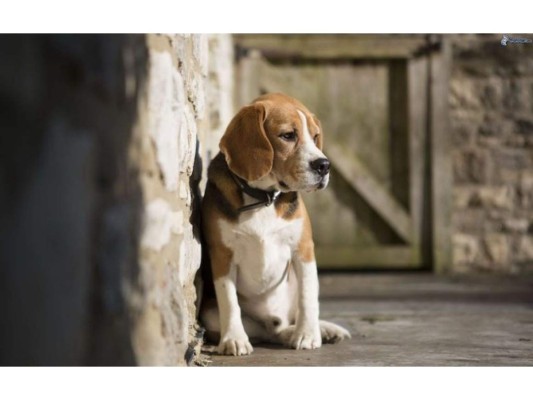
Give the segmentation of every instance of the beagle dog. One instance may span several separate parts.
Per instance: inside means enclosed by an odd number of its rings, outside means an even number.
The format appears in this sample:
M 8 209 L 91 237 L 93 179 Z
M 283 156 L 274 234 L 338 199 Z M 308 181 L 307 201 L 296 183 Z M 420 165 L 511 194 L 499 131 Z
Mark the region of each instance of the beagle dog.
M 325 188 L 328 184 L 330 163 L 322 152 L 323 134 L 319 120 L 302 104 L 294 98 L 277 93 L 264 95 L 241 109 L 231 121 L 220 142 L 220 152 L 209 165 L 208 180 L 202 206 L 203 232 L 209 255 L 216 299 L 204 300 L 200 313 L 200 319 L 206 329 L 207 339 L 219 341 L 218 353 L 232 355 L 247 355 L 253 351 L 251 342 L 267 341 L 298 349 L 318 349 L 323 342 L 337 342 L 350 336 L 349 332 L 336 324 L 319 320 L 318 281 L 310 221 L 299 191 L 310 192 Z

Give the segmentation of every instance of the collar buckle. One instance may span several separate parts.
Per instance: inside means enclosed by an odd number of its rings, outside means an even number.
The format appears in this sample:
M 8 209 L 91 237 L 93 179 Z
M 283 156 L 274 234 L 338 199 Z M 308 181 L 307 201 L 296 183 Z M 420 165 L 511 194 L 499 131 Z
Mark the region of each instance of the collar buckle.
M 265 207 L 267 207 L 274 203 L 275 201 L 279 196 L 281 192 L 279 191 L 273 191 L 271 192 L 265 192 L 266 196 L 268 200 L 266 204 L 265 202 Z

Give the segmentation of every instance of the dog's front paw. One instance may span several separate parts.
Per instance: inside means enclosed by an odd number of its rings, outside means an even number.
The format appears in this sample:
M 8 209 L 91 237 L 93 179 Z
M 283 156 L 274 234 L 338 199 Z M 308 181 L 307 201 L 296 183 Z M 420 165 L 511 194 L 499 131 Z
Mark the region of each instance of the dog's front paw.
M 285 344 L 290 347 L 296 349 L 316 349 L 321 347 L 322 342 L 320 328 L 317 326 L 312 328 L 308 327 L 295 327 L 293 326 L 286 329 L 281 335 Z
M 235 337 L 227 337 L 221 339 L 217 350 L 219 354 L 232 355 L 236 356 L 247 355 L 251 354 L 253 352 L 253 348 L 249 341 L 248 337 L 245 335 L 241 336 Z

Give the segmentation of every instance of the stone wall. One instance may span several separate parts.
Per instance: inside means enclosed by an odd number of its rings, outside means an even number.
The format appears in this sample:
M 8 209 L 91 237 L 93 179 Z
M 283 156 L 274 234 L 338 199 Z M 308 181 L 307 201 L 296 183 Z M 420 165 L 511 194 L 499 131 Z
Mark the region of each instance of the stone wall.
M 200 180 L 205 174 L 201 164 L 207 165 L 208 154 L 218 150 L 220 119 L 226 119 L 231 103 L 231 80 L 228 84 L 227 74 L 231 75 L 231 39 L 227 36 L 187 35 L 165 36 L 148 36 L 149 71 L 145 114 L 139 121 L 136 137 L 144 204 L 140 242 L 140 273 L 143 295 L 141 304 L 135 304 L 139 309 L 138 321 L 134 333 L 134 345 L 140 364 L 170 365 L 182 362 L 189 346 L 195 342 L 196 309 L 195 304 L 197 297 L 194 281 L 201 259 L 199 220 Z
M 193 283 L 201 258 L 197 220 L 201 158 L 217 150 L 221 127 L 231 110 L 231 37 L 222 35 L 55 35 L 4 36 L 0 37 L 0 154 L 0 306 L 3 319 L 0 340 L 0 365 L 182 365 L 193 359 L 196 290 Z
M 133 331 L 133 344 L 140 365 L 172 365 L 181 362 L 194 333 L 194 303 L 196 298 L 193 281 L 198 268 L 201 254 L 198 232 L 193 231 L 192 218 L 195 192 L 201 171 L 199 164 L 195 165 L 198 131 L 205 129 L 205 82 L 207 75 L 207 38 L 203 36 L 181 36 L 151 35 L 147 37 L 148 53 L 148 75 L 145 98 L 141 98 L 141 113 L 135 130 L 133 147 L 139 168 L 140 182 L 143 195 L 143 205 L 140 234 L 139 265 L 140 295 L 134 297 L 135 321 Z
M 453 216 L 453 246 L 454 272 L 473 272 L 486 271 L 511 274 L 533 272 L 533 53 L 531 44 L 522 45 L 510 44 L 503 48 L 500 43 L 501 35 L 452 35 L 453 58 L 450 88 L 450 106 L 453 149 L 454 195 Z

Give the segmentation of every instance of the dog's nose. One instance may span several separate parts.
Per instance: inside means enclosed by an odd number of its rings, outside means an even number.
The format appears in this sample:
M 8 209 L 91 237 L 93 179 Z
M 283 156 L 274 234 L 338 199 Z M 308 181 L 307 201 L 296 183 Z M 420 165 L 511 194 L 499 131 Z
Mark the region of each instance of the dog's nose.
M 328 159 L 326 158 L 319 158 L 315 160 L 310 162 L 311 169 L 315 171 L 321 176 L 325 176 L 329 171 L 330 167 L 330 163 Z

